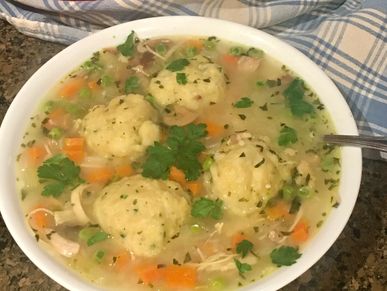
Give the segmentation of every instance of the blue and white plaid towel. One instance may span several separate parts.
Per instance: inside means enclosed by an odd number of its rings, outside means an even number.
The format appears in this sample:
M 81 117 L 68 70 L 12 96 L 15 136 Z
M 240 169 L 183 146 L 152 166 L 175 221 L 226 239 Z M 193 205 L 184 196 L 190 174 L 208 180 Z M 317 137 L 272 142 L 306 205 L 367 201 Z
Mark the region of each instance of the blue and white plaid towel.
M 46 40 L 68 44 L 76 41 L 97 30 L 123 22 L 148 17 L 170 15 L 197 15 L 225 19 L 259 28 L 288 42 L 308 56 L 330 76 L 344 95 L 354 115 L 361 133 L 371 135 L 387 135 L 387 80 L 386 67 L 387 63 L 386 30 L 387 0 L 261 0 L 207 0 L 203 1 L 187 0 L 131 0 L 79 1 L 39 0 L 0 0 L 0 15 L 23 33 Z

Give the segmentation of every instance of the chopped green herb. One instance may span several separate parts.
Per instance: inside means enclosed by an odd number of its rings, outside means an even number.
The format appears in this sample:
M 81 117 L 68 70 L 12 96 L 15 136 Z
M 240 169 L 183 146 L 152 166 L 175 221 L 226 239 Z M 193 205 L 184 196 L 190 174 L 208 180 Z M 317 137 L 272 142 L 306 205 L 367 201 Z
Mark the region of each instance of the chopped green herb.
M 186 54 L 188 58 L 191 58 L 198 54 L 197 48 L 195 47 L 188 47 L 186 50 Z
M 234 258 L 234 261 L 238 271 L 241 276 L 243 277 L 243 274 L 252 270 L 252 268 L 250 264 L 240 262 L 238 259 Z
M 266 83 L 267 87 L 271 88 L 275 87 L 280 86 L 282 82 L 281 83 L 281 79 L 272 80 L 268 79 L 267 81 L 266 79 Z
M 177 59 L 171 62 L 166 68 L 168 70 L 174 72 L 182 70 L 188 65 L 191 63 L 186 59 L 184 58 L 180 58 L 182 59 Z
M 207 135 L 206 126 L 205 124 L 189 124 L 183 127 L 173 126 L 169 129 L 168 138 L 164 144 L 156 143 L 152 146 L 148 147 L 147 152 L 147 157 L 144 163 L 142 175 L 146 177 L 158 179 L 167 179 L 171 165 L 174 165 L 183 171 L 187 180 L 191 181 L 197 179 L 201 173 L 201 165 L 198 159 L 198 155 L 205 149 L 204 145 L 199 140 Z
M 297 262 L 296 261 L 297 259 L 301 257 L 301 255 L 296 248 L 287 246 L 281 246 L 281 247 L 274 249 L 273 250 L 270 255 L 273 264 L 276 264 L 278 267 L 283 266 L 288 266 L 292 265 Z
M 181 85 L 185 85 L 187 82 L 187 77 L 185 73 L 178 72 L 177 74 L 176 72 L 176 79 L 177 83 Z
M 332 171 L 332 170 L 336 168 L 334 167 L 340 165 L 340 159 L 335 157 L 327 157 L 323 159 L 321 163 L 321 167 L 324 172 Z
M 246 257 L 248 253 L 252 252 L 254 246 L 250 241 L 246 240 L 243 240 L 237 244 L 236 248 L 236 252 L 241 255 L 242 258 Z
M 162 55 L 162 56 L 166 54 L 167 50 L 167 46 L 163 43 L 159 42 L 161 43 L 159 43 L 155 46 L 155 50 L 158 54 Z
M 248 97 L 243 97 L 233 104 L 234 107 L 239 108 L 246 108 L 251 107 L 254 102 L 255 101 L 253 101 Z
M 257 81 L 256 82 L 256 86 L 260 88 L 265 87 L 266 83 L 264 80 L 259 80 Z
M 283 146 L 288 146 L 288 145 L 296 143 L 298 141 L 297 132 L 292 128 L 285 125 L 281 130 L 278 139 L 278 145 Z
M 259 108 L 263 111 L 268 111 L 267 103 L 266 102 L 263 106 L 259 106 Z
M 102 231 L 98 231 L 90 237 L 87 241 L 87 245 L 90 246 L 102 241 L 106 240 L 109 236 L 108 234 Z
M 241 120 L 245 120 L 246 119 L 246 115 L 242 114 L 238 114 L 238 116 L 239 116 Z
M 97 250 L 94 254 L 94 259 L 99 263 L 101 263 L 105 255 L 105 251 L 101 250 Z
M 79 97 L 83 99 L 89 99 L 91 97 L 91 93 L 92 93 L 90 89 L 86 87 L 85 87 L 81 88 L 81 89 L 79 93 Z
M 204 198 L 202 197 L 194 202 L 192 206 L 191 213 L 192 217 L 199 217 L 201 218 L 210 217 L 217 220 L 222 218 L 223 214 L 222 205 L 223 207 L 223 201 L 219 200 L 220 199 L 215 200 L 207 199 L 209 198 Z
M 157 103 L 156 100 L 154 96 L 150 94 L 146 94 L 148 95 L 145 95 L 144 99 L 150 103 L 153 107 L 157 107 Z
M 125 81 L 124 90 L 126 94 L 132 93 L 137 89 L 138 89 L 140 85 L 139 84 L 139 78 L 136 76 L 131 76 Z
M 135 45 L 138 40 L 136 36 L 134 31 L 132 31 L 129 35 L 124 43 L 117 46 L 118 51 L 124 56 L 128 57 L 132 57 L 134 55 L 135 51 Z
M 297 78 L 295 78 L 284 91 L 283 94 L 287 99 L 287 102 L 290 108 L 293 115 L 298 117 L 302 117 L 305 114 L 309 114 L 314 112 L 314 107 L 303 99 L 305 91 L 304 87 L 304 83 L 301 79 Z
M 216 45 L 216 44 L 219 40 L 214 36 L 210 36 L 212 37 L 208 37 L 208 39 L 204 40 L 203 43 L 204 47 L 208 50 L 212 50 L 215 49 Z
M 297 189 L 292 185 L 288 184 L 285 184 L 282 189 L 282 196 L 285 200 L 290 201 L 291 201 L 295 198 Z
M 295 214 L 299 211 L 301 204 L 300 198 L 296 197 L 292 200 L 291 206 L 289 212 L 291 214 Z
M 73 189 L 84 181 L 79 177 L 80 172 L 80 168 L 72 161 L 65 156 L 66 155 L 58 154 L 44 161 L 42 165 L 38 168 L 37 172 L 40 183 L 45 183 L 44 188 L 42 194 L 44 196 L 51 196 L 58 197 L 64 190 L 69 189 Z

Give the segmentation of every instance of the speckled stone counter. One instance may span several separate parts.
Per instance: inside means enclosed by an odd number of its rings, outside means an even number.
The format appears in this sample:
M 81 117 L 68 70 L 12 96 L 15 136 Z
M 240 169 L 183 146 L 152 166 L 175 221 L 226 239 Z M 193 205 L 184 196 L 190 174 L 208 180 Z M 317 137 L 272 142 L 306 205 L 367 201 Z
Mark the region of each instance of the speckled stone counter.
M 337 241 L 323 257 L 313 267 L 287 286 L 282 291 L 309 290 L 367 290 L 378 291 L 387 290 L 387 253 L 386 244 L 387 222 L 387 164 L 379 161 L 364 160 L 363 177 L 359 197 L 353 213 L 347 225 Z M 2 120 L 7 109 L 15 95 L 27 79 L 42 65 L 55 54 L 64 48 L 64 46 L 34 39 L 21 34 L 5 22 L 0 19 L 0 120 Z M 0 217 L 0 290 L 37 290 L 42 291 L 65 290 L 35 267 L 14 242 Z

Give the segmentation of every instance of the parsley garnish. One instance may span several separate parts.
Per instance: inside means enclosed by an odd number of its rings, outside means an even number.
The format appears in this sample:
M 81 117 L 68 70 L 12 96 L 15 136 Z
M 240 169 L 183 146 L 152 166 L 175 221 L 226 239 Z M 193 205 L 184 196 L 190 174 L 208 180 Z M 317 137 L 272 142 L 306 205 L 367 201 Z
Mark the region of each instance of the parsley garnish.
M 287 98 L 288 104 L 291 110 L 292 114 L 296 116 L 301 117 L 305 114 L 312 113 L 314 112 L 314 107 L 303 99 L 305 91 L 304 87 L 304 83 L 301 79 L 297 78 L 295 78 L 284 91 L 283 94 Z
M 171 62 L 166 68 L 168 70 L 174 72 L 182 70 L 185 67 L 191 63 L 186 59 L 182 58 L 183 59 L 177 59 Z
M 181 85 L 185 85 L 187 82 L 187 77 L 185 73 L 184 73 L 178 72 L 180 73 L 176 73 L 176 79 L 177 83 Z
M 117 46 L 117 48 L 122 55 L 128 57 L 132 57 L 135 51 L 135 43 L 137 42 L 137 38 L 134 32 L 135 31 L 132 31 L 124 43 Z
M 253 254 L 255 257 L 255 255 L 252 250 L 254 245 L 248 240 L 243 240 L 237 244 L 236 248 L 236 252 L 241 255 L 242 258 L 246 257 L 249 252 Z
M 234 258 L 234 261 L 240 275 L 240 276 L 244 278 L 243 274 L 247 272 L 252 270 L 252 268 L 250 264 L 240 262 L 238 259 Z
M 205 149 L 204 145 L 199 140 L 207 135 L 206 126 L 205 124 L 190 124 L 183 127 L 176 126 L 172 126 L 169 131 L 169 135 L 165 143 L 163 144 L 156 142 L 154 145 L 147 148 L 147 157 L 144 164 L 142 176 L 157 179 L 167 179 L 170 168 L 173 164 L 184 172 L 186 179 L 190 181 L 195 180 L 200 176 L 201 170 L 201 165 L 198 159 L 198 155 Z
M 197 200 L 193 203 L 191 211 L 191 215 L 194 217 L 202 217 L 200 218 L 210 217 L 214 219 L 221 219 L 223 215 L 222 209 L 223 203 L 224 202 L 218 199 L 216 200 L 207 199 L 209 198 L 203 198 L 203 197 L 198 200 Z
M 79 177 L 80 169 L 75 163 L 62 154 L 58 154 L 43 162 L 43 164 L 38 168 L 37 173 L 39 178 L 40 183 L 46 183 L 43 190 L 42 195 L 45 196 L 52 196 L 57 197 L 67 188 L 73 189 L 84 181 Z
M 281 130 L 278 139 L 278 145 L 283 146 L 288 146 L 288 145 L 296 143 L 298 141 L 297 132 L 292 128 L 285 125 Z
M 254 100 L 253 102 L 250 98 L 246 97 L 244 97 L 242 98 L 233 104 L 234 107 L 239 108 L 246 108 L 251 107 L 254 102 Z
M 283 266 L 289 266 L 295 263 L 297 259 L 301 257 L 301 255 L 296 248 L 287 246 L 281 246 L 281 247 L 274 249 L 273 250 L 270 255 L 273 264 L 276 264 L 278 267 Z
M 133 92 L 137 89 L 139 88 L 139 78 L 136 76 L 131 76 L 125 81 L 124 90 L 126 94 L 132 93 Z
M 89 238 L 88 237 L 87 244 L 89 246 L 94 245 L 94 244 L 102 241 L 107 239 L 108 238 L 108 234 L 102 231 L 99 231 L 97 232 Z

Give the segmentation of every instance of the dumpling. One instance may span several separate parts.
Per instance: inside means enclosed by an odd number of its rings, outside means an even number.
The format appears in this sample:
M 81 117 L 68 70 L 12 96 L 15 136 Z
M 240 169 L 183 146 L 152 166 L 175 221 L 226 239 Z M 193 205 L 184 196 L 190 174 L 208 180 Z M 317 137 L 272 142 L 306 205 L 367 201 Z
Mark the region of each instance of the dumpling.
M 124 178 L 105 187 L 100 193 L 94 204 L 94 214 L 97 221 L 103 230 L 111 235 L 128 250 L 139 256 L 153 257 L 159 254 L 169 239 L 170 239 L 179 232 L 186 219 L 189 215 L 190 207 L 190 203 L 187 199 L 188 196 L 178 183 L 171 181 L 154 180 L 145 178 L 140 175 Z
M 222 68 L 218 65 L 209 61 L 208 59 L 202 56 L 197 56 L 189 60 L 190 63 L 182 70 L 177 72 L 173 72 L 166 69 L 162 70 L 156 77 L 151 80 L 150 84 L 149 91 L 154 97 L 156 101 L 160 106 L 164 107 L 168 105 L 179 105 L 191 110 L 197 110 L 202 107 L 207 106 L 211 103 L 221 101 L 224 95 L 226 83 L 224 74 Z M 179 84 L 178 81 L 177 75 L 182 73 L 186 74 L 187 84 Z
M 87 146 L 97 154 L 106 157 L 128 157 L 129 160 L 134 161 L 143 155 L 148 146 L 159 140 L 160 134 L 159 126 L 157 125 L 158 117 L 157 111 L 144 99 L 142 95 L 132 94 L 116 97 L 107 105 L 98 105 L 92 108 L 88 114 L 81 120 L 80 132 L 86 139 Z
M 215 161 L 210 168 L 210 177 L 207 177 L 211 197 L 223 200 L 226 209 L 229 209 L 232 213 L 243 216 L 251 213 L 264 206 L 269 199 L 276 195 L 285 180 L 289 178 L 290 172 L 286 167 L 280 168 L 278 158 L 274 153 L 270 152 L 268 148 L 263 140 L 253 140 L 250 133 L 243 133 L 232 136 L 217 150 L 213 157 Z

